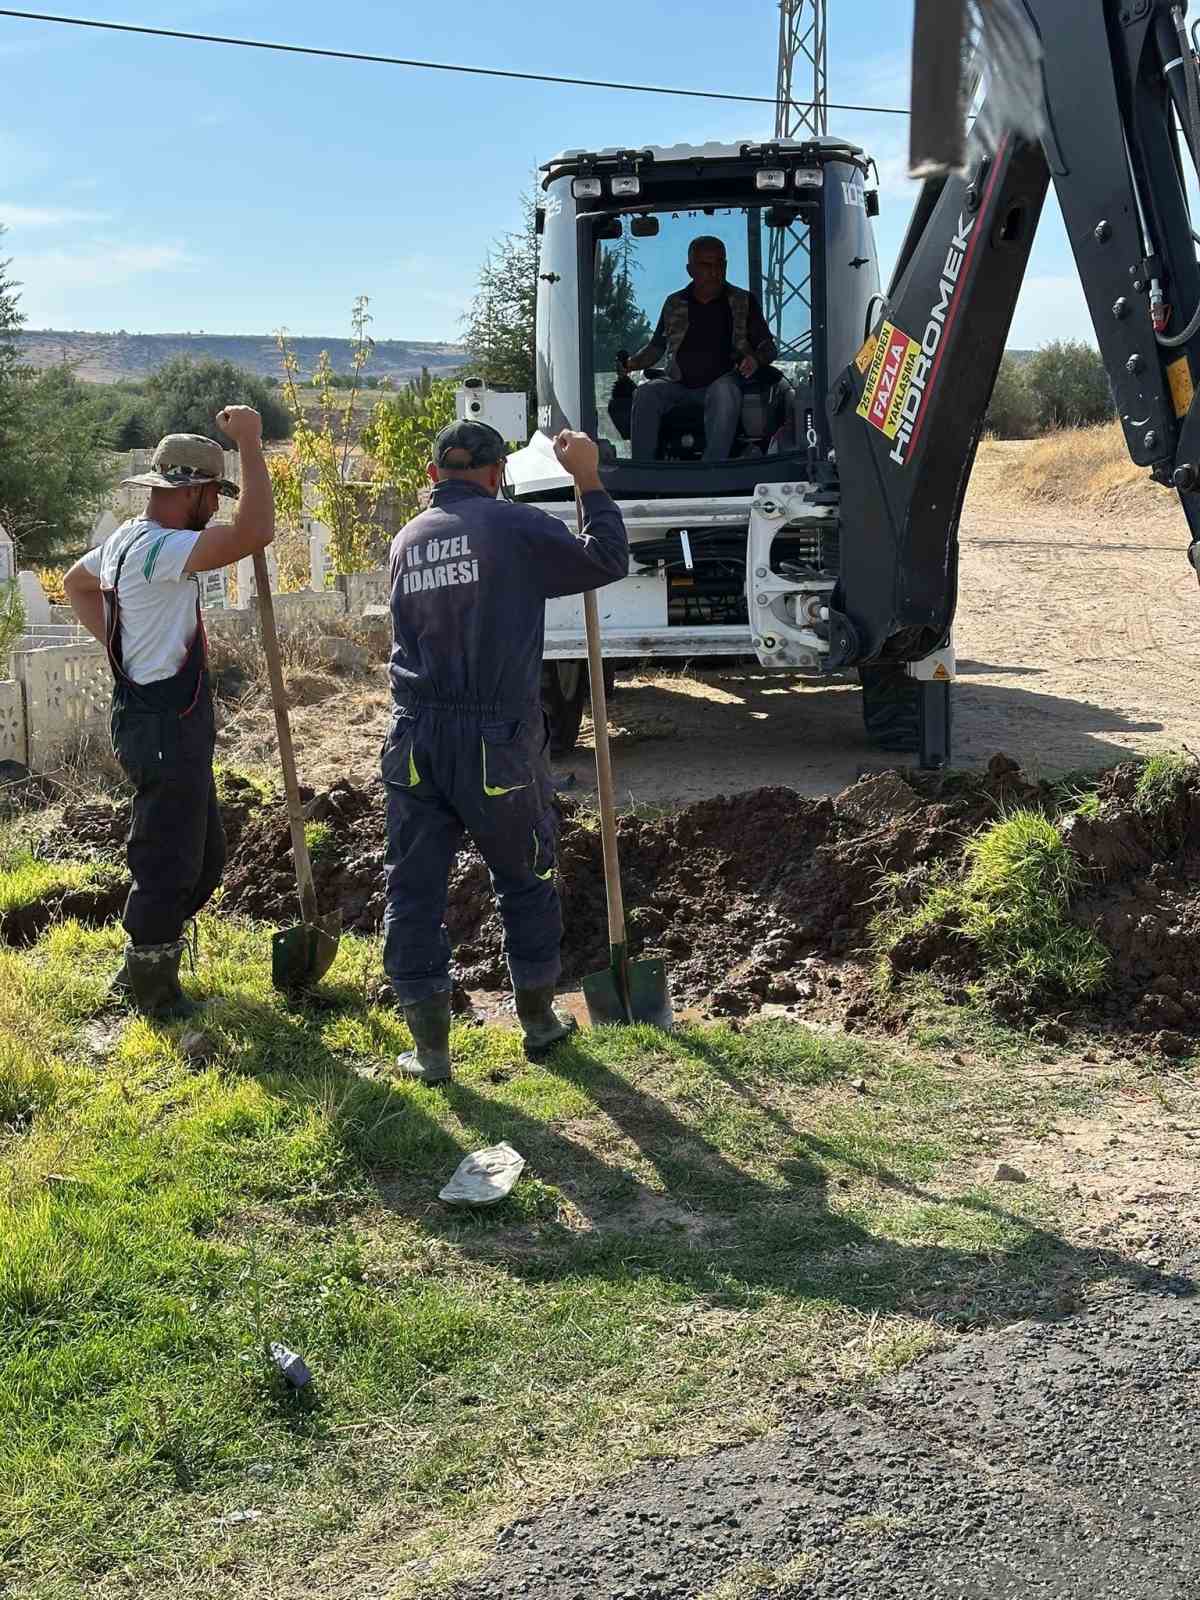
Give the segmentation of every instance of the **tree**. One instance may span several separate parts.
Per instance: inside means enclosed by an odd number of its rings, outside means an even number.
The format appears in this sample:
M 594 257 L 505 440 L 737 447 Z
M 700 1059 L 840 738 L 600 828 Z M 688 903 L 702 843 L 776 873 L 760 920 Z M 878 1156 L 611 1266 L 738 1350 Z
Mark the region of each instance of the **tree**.
M 642 349 L 652 337 L 653 327 L 638 304 L 631 270 L 636 248 L 631 237 L 625 237 L 616 250 L 601 250 L 596 271 L 594 297 L 594 367 L 597 374 L 616 372 L 617 352 L 622 350 L 632 354 Z
M 20 362 L 14 338 L 22 323 L 17 285 L 8 274 L 9 262 L 0 262 L 0 515 L 26 564 L 50 560 L 84 545 L 92 516 L 111 485 L 112 473 L 104 451 L 100 420 L 85 388 L 65 366 L 40 373 Z
M 350 480 L 354 427 L 354 406 L 361 384 L 357 381 L 347 390 L 336 389 L 329 353 L 322 351 L 311 383 L 319 395 L 319 423 L 314 425 L 304 407 L 298 390 L 299 361 L 288 344 L 286 332 L 281 330 L 277 339 L 284 369 L 283 392 L 293 430 L 292 453 L 272 466 L 272 475 L 282 527 L 293 531 L 309 498 L 313 514 L 330 529 L 329 553 L 336 572 L 348 574 L 370 568 L 373 520 L 365 513 L 361 489 Z M 367 335 L 369 297 L 360 294 L 352 306 L 353 351 L 351 373 L 359 381 L 374 342 Z
M 464 321 L 469 374 L 479 377 L 492 386 L 533 396 L 536 391 L 536 313 L 538 274 L 538 241 L 536 229 L 536 199 L 531 193 L 523 197 L 524 223 L 521 229 L 506 234 L 492 246 L 481 268 L 476 294 Z
M 986 418 L 988 428 L 1001 439 L 1024 439 L 1032 437 L 1038 430 L 1038 401 L 1029 384 L 1028 375 L 1029 363 L 1007 353 L 1001 361 Z
M 424 372 L 421 380 L 414 380 L 407 391 L 379 402 L 361 442 L 374 461 L 378 481 L 396 491 L 398 512 L 408 518 L 420 510 L 422 493 L 428 486 L 427 467 L 431 457 L 434 436 L 455 419 L 455 383 L 446 379 L 432 379 Z
M 158 369 L 146 382 L 145 391 L 155 438 L 175 431 L 206 435 L 228 448 L 230 443 L 220 432 L 213 419 L 227 404 L 251 404 L 263 417 L 263 436 L 267 441 L 290 438 L 293 426 L 287 409 L 260 378 L 227 360 L 195 361 L 187 356 L 178 356 Z
M 38 370 L 18 368 L 13 388 L 15 399 L 15 424 L 6 448 L 0 448 L 0 519 L 6 523 L 26 565 L 50 561 L 84 547 L 94 516 L 112 489 L 114 475 L 104 420 L 88 387 L 67 366 Z
M 1038 350 L 1028 363 L 1028 382 L 1036 401 L 1039 423 L 1043 429 L 1093 425 L 1111 420 L 1116 414 L 1106 371 L 1098 351 L 1081 341 L 1055 341 Z

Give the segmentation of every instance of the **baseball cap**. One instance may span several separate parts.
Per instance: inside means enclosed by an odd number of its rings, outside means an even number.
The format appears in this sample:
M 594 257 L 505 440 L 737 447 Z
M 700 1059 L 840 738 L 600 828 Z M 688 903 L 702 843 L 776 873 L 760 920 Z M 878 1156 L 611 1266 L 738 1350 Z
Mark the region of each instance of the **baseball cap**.
M 216 483 L 221 494 L 236 499 L 239 494 L 239 487 L 224 477 L 224 454 L 219 444 L 205 436 L 188 434 L 171 434 L 164 437 L 154 449 L 150 470 L 122 480 L 124 484 L 158 488 L 180 488 Z
M 466 470 L 505 462 L 509 453 L 504 440 L 497 430 L 487 424 L 469 420 L 462 420 L 448 425 L 439 432 L 434 441 L 432 458 L 435 465 L 453 470 Z M 451 455 L 459 458 L 451 461 Z

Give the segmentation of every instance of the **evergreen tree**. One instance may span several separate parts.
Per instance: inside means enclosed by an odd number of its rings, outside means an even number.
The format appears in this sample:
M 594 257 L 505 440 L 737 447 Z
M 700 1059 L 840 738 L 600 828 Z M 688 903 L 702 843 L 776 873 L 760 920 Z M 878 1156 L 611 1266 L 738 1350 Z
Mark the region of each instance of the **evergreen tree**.
M 636 248 L 631 238 L 625 237 L 615 250 L 601 249 L 594 284 L 594 366 L 597 374 L 613 372 L 617 369 L 617 352 L 621 350 L 633 355 L 648 343 L 654 329 L 638 304 L 631 270 Z
M 523 200 L 525 219 L 521 229 L 507 234 L 494 244 L 481 267 L 476 295 L 465 318 L 464 342 L 468 353 L 467 375 L 480 377 L 492 387 L 524 393 L 530 399 L 536 393 L 536 312 L 538 273 L 538 240 L 536 230 L 536 200 L 530 193 Z

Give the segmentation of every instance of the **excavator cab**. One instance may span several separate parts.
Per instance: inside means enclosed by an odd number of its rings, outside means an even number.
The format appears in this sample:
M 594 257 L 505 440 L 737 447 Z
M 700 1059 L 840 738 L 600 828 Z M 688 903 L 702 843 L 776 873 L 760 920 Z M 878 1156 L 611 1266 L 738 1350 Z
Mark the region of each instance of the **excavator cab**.
M 752 493 L 771 457 L 771 476 L 808 478 L 829 455 L 829 426 L 822 401 L 830 379 L 861 347 L 880 283 L 870 216 L 877 208 L 868 159 L 859 148 L 831 137 L 801 141 L 564 152 L 546 164 L 537 224 L 540 235 L 537 328 L 538 437 L 509 463 L 517 495 L 543 498 L 548 443 L 563 426 L 583 428 L 600 442 L 606 484 L 615 496 L 734 496 Z M 702 390 L 664 407 L 642 387 L 671 381 L 665 366 L 627 376 L 622 360 L 650 344 L 669 296 L 689 285 L 689 250 L 697 239 L 721 242 L 729 286 L 746 291 L 765 316 L 775 350 L 772 362 L 748 379 L 729 371 L 727 405 L 737 408 L 729 443 L 715 452 Z M 718 439 L 731 433 L 726 416 Z
M 948 644 L 948 625 L 934 640 L 912 631 L 913 649 L 893 660 L 865 650 L 845 580 L 848 561 L 872 571 L 874 611 L 887 614 L 896 559 L 870 524 L 844 539 L 845 466 L 838 458 L 829 396 L 841 373 L 870 368 L 883 303 L 871 220 L 879 209 L 870 160 L 859 147 L 833 137 L 720 145 L 565 151 L 546 164 L 538 208 L 537 431 L 507 462 L 513 496 L 573 522 L 573 488 L 553 456 L 552 441 L 562 428 L 583 429 L 600 444 L 602 481 L 622 507 L 630 540 L 630 575 L 603 590 L 604 650 L 612 658 L 642 660 L 754 655 L 767 670 L 822 676 L 859 670 L 868 735 L 890 749 L 921 749 L 923 762 L 940 765 L 948 745 L 948 698 L 907 677 L 909 661 L 944 680 L 951 670 L 936 653 Z M 771 348 L 768 363 L 744 378 L 732 358 L 702 389 L 684 383 L 680 324 L 666 303 L 689 283 L 689 251 L 699 241 L 720 245 L 730 292 L 719 367 L 761 311 L 753 348 Z M 585 640 L 578 596 L 547 604 L 543 695 L 556 751 L 571 749 L 583 709 Z M 886 348 L 873 392 L 877 399 L 893 376 Z M 697 303 L 689 300 L 685 333 L 691 340 Z M 626 371 L 626 357 L 641 352 L 636 374 Z

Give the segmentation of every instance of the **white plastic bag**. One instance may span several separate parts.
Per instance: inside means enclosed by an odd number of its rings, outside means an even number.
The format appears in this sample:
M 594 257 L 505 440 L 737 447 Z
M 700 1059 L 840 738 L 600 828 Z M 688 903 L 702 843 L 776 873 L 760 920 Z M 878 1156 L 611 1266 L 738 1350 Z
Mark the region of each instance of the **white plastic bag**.
M 482 1206 L 495 1204 L 508 1197 L 525 1167 L 525 1159 L 509 1144 L 503 1142 L 466 1156 L 450 1180 L 440 1192 L 439 1198 L 448 1204 Z

